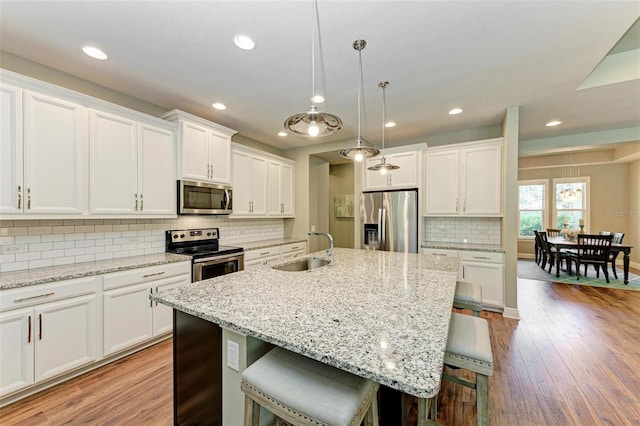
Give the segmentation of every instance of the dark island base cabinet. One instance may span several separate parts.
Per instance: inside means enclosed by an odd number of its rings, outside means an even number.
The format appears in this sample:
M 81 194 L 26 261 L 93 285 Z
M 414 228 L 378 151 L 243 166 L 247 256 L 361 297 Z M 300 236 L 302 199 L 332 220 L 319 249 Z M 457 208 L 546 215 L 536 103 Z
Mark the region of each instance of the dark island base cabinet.
M 174 425 L 207 425 L 222 426 L 222 330 L 218 325 L 174 309 L 173 314 L 174 329 L 173 333 L 174 379 Z

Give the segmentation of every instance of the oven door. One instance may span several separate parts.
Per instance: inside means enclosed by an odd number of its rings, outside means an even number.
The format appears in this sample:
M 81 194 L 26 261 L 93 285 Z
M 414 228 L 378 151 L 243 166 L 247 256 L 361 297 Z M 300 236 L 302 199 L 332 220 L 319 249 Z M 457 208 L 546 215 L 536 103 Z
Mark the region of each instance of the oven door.
M 236 253 L 225 256 L 219 256 L 197 259 L 194 260 L 193 269 L 193 282 L 201 281 L 223 275 L 243 270 L 244 268 L 244 253 Z

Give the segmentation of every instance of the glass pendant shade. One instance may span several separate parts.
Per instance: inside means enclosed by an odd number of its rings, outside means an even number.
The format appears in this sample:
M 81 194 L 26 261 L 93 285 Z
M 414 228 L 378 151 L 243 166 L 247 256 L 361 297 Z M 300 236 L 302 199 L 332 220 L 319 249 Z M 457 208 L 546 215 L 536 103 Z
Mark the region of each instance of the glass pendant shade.
M 285 128 L 299 135 L 310 137 L 325 136 L 336 132 L 341 129 L 343 123 L 341 119 L 335 115 L 328 113 L 318 111 L 316 106 L 312 105 L 307 112 L 299 113 L 288 118 L 284 123 Z
M 345 158 L 353 159 L 359 162 L 366 158 L 376 157 L 380 152 L 378 149 L 362 145 L 361 128 L 361 102 L 363 95 L 362 55 L 361 51 L 366 47 L 366 40 L 356 40 L 353 44 L 353 48 L 358 51 L 359 55 L 360 77 L 360 83 L 358 89 L 358 132 L 357 143 L 355 147 L 340 150 L 339 155 Z
M 319 111 L 315 105 L 316 101 L 321 102 L 325 99 L 315 92 L 315 37 L 316 31 L 320 35 L 319 22 L 317 8 L 317 0 L 313 1 L 314 14 L 314 24 L 312 28 L 311 62 L 312 74 L 312 95 L 311 93 L 312 104 L 308 111 L 292 115 L 284 121 L 284 125 L 285 129 L 299 135 L 309 137 L 320 137 L 334 134 L 342 128 L 342 121 L 338 116 L 328 113 Z

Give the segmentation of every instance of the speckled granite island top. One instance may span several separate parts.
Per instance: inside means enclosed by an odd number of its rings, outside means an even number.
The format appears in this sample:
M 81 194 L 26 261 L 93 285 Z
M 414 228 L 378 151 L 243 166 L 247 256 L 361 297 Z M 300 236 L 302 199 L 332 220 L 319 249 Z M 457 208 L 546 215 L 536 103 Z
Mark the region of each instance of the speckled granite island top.
M 130 257 L 57 266 L 3 273 L 0 274 L 0 290 L 23 287 L 40 284 L 109 273 L 118 271 L 192 260 L 190 256 L 165 253 L 154 254 Z
M 267 265 L 156 293 L 152 299 L 186 313 L 274 344 L 418 397 L 429 398 L 435 396 L 439 389 L 459 259 L 389 252 L 342 249 L 334 249 L 333 264 L 308 271 L 290 272 L 276 270 Z

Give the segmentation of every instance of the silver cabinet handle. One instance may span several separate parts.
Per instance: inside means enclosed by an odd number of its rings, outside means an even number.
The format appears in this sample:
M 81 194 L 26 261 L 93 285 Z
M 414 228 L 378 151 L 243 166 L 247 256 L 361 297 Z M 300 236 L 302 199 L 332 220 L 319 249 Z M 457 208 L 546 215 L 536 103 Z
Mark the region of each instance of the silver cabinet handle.
M 473 256 L 474 259 L 482 259 L 489 260 L 490 258 L 491 257 L 481 256 Z
M 28 318 L 28 330 L 27 343 L 30 343 L 31 341 L 32 322 L 32 318 L 30 314 Z
M 153 305 L 153 302 L 150 298 L 150 306 L 152 309 Z M 150 288 L 150 295 L 154 294 L 153 293 L 153 288 Z
M 136 194 L 138 193 L 134 194 L 135 198 L 135 204 L 134 208 L 136 212 L 138 209 L 138 194 Z
M 140 211 L 143 211 L 143 202 L 144 204 L 143 198 L 143 194 L 140 194 Z
M 456 212 L 460 211 L 459 210 L 459 200 L 457 197 L 456 202 Z
M 42 340 L 42 315 L 40 312 L 39 317 L 39 340 Z
M 17 194 L 18 198 L 18 203 L 17 207 L 19 211 L 21 209 L 22 201 L 22 192 L 21 187 L 22 186 L 18 185 L 18 190 Z
M 27 208 L 30 209 L 31 209 L 31 195 L 30 186 L 28 186 L 27 189 Z
M 148 274 L 143 275 L 143 279 L 144 278 L 155 276 L 161 275 L 165 273 L 165 271 L 160 272 L 156 273 Z
M 466 199 L 467 198 L 463 199 L 463 212 L 466 212 Z
M 262 256 L 267 255 L 271 253 L 269 252 L 264 252 L 259 254 Z
M 14 303 L 16 303 L 28 300 L 44 297 L 53 295 L 56 293 L 54 292 L 49 292 L 43 294 L 32 296 L 16 299 L 13 300 Z

